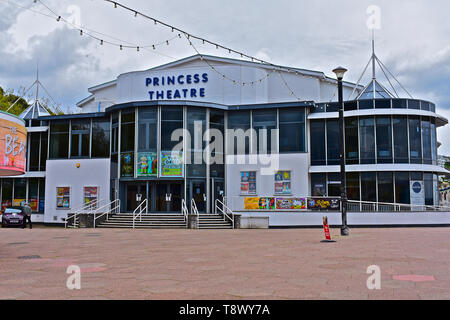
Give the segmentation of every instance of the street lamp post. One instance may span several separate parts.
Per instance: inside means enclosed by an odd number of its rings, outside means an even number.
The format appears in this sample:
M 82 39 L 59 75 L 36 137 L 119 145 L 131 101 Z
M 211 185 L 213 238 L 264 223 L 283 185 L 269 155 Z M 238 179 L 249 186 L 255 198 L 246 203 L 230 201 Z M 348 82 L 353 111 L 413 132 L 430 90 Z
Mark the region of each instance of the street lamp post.
M 347 70 L 343 67 L 339 67 L 333 70 L 336 75 L 338 82 L 338 92 L 339 114 L 340 155 L 340 168 L 341 184 L 340 188 L 341 194 L 341 214 L 342 218 L 341 235 L 344 236 L 349 236 L 349 229 L 347 225 L 347 202 L 346 179 L 345 163 L 344 144 L 344 117 L 343 88 L 342 82 L 344 75 Z

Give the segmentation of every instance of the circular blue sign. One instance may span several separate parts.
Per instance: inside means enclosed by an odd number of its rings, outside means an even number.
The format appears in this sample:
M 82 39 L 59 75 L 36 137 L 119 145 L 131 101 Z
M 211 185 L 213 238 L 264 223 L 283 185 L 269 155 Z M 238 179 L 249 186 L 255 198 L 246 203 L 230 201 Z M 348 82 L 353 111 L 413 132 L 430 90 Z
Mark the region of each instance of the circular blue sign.
M 421 183 L 417 182 L 414 182 L 412 186 L 412 190 L 416 193 L 420 193 L 422 189 Z

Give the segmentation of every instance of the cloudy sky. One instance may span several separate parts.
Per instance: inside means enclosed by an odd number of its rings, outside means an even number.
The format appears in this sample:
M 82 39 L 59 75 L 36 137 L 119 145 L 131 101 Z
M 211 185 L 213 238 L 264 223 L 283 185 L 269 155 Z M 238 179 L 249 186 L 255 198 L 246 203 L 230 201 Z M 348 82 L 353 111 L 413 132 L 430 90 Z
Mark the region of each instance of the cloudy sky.
M 415 98 L 427 99 L 436 102 L 439 113 L 450 119 L 450 20 L 448 16 L 450 4 L 449 0 L 398 0 L 394 1 L 360 0 L 276 0 L 197 0 L 193 1 L 177 0 L 119 0 L 119 2 L 194 34 L 278 64 L 322 71 L 331 76 L 331 70 L 339 64 L 348 68 L 347 80 L 356 82 L 369 58 L 371 32 L 367 27 L 367 8 L 374 4 L 381 9 L 381 29 L 376 31 L 376 51 L 378 56 Z M 65 108 L 73 108 L 75 103 L 88 95 L 87 87 L 114 79 L 122 72 L 144 69 L 195 54 L 185 39 L 179 39 L 169 30 L 101 0 L 37 0 L 0 0 L 0 86 L 16 90 L 31 85 L 35 78 L 36 65 L 39 61 L 40 78 L 54 99 Z M 125 45 L 130 43 L 144 48 L 138 52 L 134 49 L 122 49 L 91 39 L 56 18 L 43 4 L 72 23 L 107 41 Z M 438 130 L 438 140 L 443 143 L 438 153 L 450 155 L 450 125 Z M 202 53 L 232 57 L 226 52 L 198 43 L 197 47 Z M 150 45 L 164 43 L 153 50 Z M 379 79 L 387 85 L 380 71 Z

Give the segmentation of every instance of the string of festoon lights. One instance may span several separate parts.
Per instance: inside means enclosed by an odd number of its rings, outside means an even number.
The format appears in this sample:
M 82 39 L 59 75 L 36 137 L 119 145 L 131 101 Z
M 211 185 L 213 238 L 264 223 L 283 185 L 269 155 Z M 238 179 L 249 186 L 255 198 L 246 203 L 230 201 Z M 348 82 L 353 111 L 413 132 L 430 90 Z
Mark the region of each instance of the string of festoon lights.
M 86 36 L 95 40 L 101 45 L 109 45 L 117 47 L 121 50 L 128 49 L 134 49 L 137 51 L 145 50 L 152 53 L 164 56 L 171 59 L 175 58 L 157 51 L 157 48 L 161 46 L 167 46 L 174 41 L 173 40 L 182 38 L 181 34 L 176 35 L 166 40 L 157 43 L 146 45 L 139 45 L 113 36 L 84 27 L 79 26 L 72 23 L 47 5 L 43 1 L 39 0 L 34 0 L 33 3 L 39 3 L 47 9 L 51 14 L 51 15 L 25 7 L 11 1 L 7 0 L 0 0 L 15 5 L 19 7 L 41 15 L 47 17 L 54 19 L 58 22 L 64 23 L 73 29 L 79 32 L 81 36 Z M 104 38 L 104 37 L 110 38 L 120 42 L 109 41 Z
M 79 26 L 76 26 L 53 10 L 41 0 L 34 0 L 34 4 L 38 2 L 44 6 L 54 17 L 58 22 L 61 21 L 71 26 L 75 30 L 79 32 L 81 36 L 85 35 L 98 41 L 101 45 L 106 44 L 118 47 L 120 50 L 129 49 L 133 49 L 139 52 L 141 49 L 156 53 L 174 59 L 169 56 L 156 51 L 159 46 L 166 45 L 176 39 L 180 39 L 184 37 L 199 56 L 202 61 L 207 64 L 209 68 L 218 74 L 224 79 L 228 80 L 234 84 L 244 86 L 248 85 L 252 86 L 262 82 L 271 76 L 270 71 L 262 78 L 247 82 L 234 79 L 221 72 L 209 62 L 205 55 L 200 52 L 194 44 L 192 40 L 196 40 L 203 44 L 208 44 L 216 47 L 216 49 L 222 49 L 226 51 L 230 54 L 235 54 L 250 61 L 262 64 L 271 68 L 271 72 L 276 72 L 280 77 L 282 82 L 293 97 L 299 101 L 305 101 L 297 96 L 294 91 L 289 85 L 284 77 L 282 72 L 292 73 L 298 75 L 309 78 L 317 79 L 317 77 L 313 77 L 302 72 L 297 69 L 274 64 L 264 60 L 224 46 L 206 39 L 193 35 L 181 29 L 144 14 L 137 10 L 128 7 L 116 1 L 108 0 L 103 0 L 113 4 L 115 8 L 120 7 L 133 13 L 135 17 L 141 16 L 152 21 L 156 25 L 160 25 L 169 28 L 172 32 L 176 32 L 176 35 L 164 41 L 149 45 L 139 45 L 128 42 L 100 32 Z M 95 35 L 92 33 L 105 36 L 121 42 L 119 43 L 110 41 Z M 35 10 L 34 12 L 49 16 Z M 323 80 L 328 80 L 324 75 Z M 26 7 L 21 7 L 27 9 Z
M 132 12 L 135 17 L 140 16 L 151 21 L 156 25 L 160 25 L 169 29 L 173 32 L 177 32 L 183 34 L 188 41 L 190 46 L 192 46 L 197 53 L 201 58 L 201 60 L 207 64 L 214 72 L 218 73 L 221 77 L 230 81 L 235 84 L 239 84 L 243 86 L 248 85 L 255 85 L 270 77 L 270 73 L 260 79 L 248 82 L 243 82 L 232 78 L 222 73 L 207 60 L 194 45 L 192 39 L 199 41 L 203 44 L 207 44 L 213 46 L 217 49 L 222 49 L 230 54 L 234 54 L 247 59 L 252 62 L 256 62 L 271 67 L 276 72 L 278 73 L 283 83 L 289 91 L 291 95 L 295 97 L 298 101 L 303 101 L 303 99 L 299 98 L 288 84 L 281 71 L 295 74 L 310 78 L 314 78 L 303 73 L 295 69 L 283 66 L 277 65 L 259 58 L 249 55 L 212 41 L 206 39 L 192 34 L 179 28 L 147 15 L 137 10 L 124 5 L 116 1 L 110 0 L 103 0 L 113 4 L 115 9 L 119 7 Z

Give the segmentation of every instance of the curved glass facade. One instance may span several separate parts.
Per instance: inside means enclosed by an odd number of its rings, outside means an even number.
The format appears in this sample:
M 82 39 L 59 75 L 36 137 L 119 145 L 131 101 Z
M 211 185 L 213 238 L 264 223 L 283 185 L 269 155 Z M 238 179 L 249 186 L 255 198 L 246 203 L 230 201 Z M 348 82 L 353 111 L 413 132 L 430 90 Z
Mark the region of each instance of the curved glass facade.
M 437 165 L 437 151 L 436 128 L 434 119 L 429 117 L 388 115 L 388 116 L 345 117 L 345 153 L 347 165 L 364 164 L 384 164 L 401 163 Z M 324 119 L 320 120 L 311 120 L 311 133 L 310 137 L 311 153 L 311 165 L 339 165 L 339 129 L 337 120 Z

